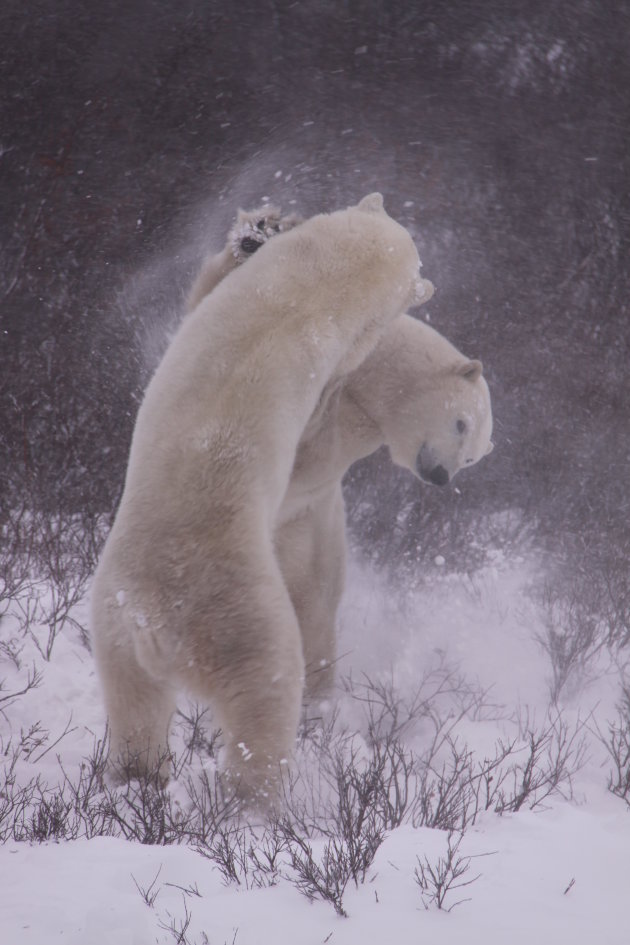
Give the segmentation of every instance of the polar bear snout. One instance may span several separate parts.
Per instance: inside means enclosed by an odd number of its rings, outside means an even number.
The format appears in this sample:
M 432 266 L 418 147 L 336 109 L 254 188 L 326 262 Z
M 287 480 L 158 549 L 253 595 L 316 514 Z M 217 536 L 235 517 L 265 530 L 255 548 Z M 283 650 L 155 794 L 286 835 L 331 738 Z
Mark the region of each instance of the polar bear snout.
M 443 486 L 449 482 L 449 473 L 443 466 L 437 465 L 430 471 L 428 479 L 431 483 L 439 486 Z
M 416 462 L 416 470 L 420 478 L 425 482 L 440 486 L 446 485 L 450 480 L 450 475 L 447 469 L 442 465 L 436 462 L 431 450 L 425 443 L 421 448 L 417 455 Z

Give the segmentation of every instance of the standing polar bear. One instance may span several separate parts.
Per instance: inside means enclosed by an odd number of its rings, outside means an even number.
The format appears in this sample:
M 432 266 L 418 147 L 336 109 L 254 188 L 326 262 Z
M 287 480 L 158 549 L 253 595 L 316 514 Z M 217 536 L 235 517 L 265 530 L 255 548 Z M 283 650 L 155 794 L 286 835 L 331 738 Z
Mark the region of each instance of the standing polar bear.
M 460 469 L 473 465 L 492 450 L 492 415 L 490 397 L 480 361 L 467 359 L 436 330 L 406 314 L 395 319 L 374 350 L 329 399 L 323 412 L 312 419 L 302 436 L 288 490 L 278 517 L 275 539 L 276 554 L 301 627 L 308 698 L 320 697 L 330 688 L 335 657 L 335 620 L 344 585 L 346 550 L 344 501 L 340 482 L 351 464 L 386 444 L 393 461 L 429 484 L 446 485 Z
M 346 556 L 345 515 L 341 481 L 351 464 L 386 444 L 394 461 L 428 483 L 444 486 L 461 469 L 472 465 L 491 451 L 492 415 L 489 391 L 479 360 L 469 360 L 432 327 L 403 314 L 392 323 L 369 356 L 339 386 L 309 422 L 300 441 L 289 485 L 278 515 L 274 539 L 277 558 L 300 624 L 306 677 L 306 697 L 318 698 L 330 690 L 335 653 L 335 620 L 344 585 Z M 208 257 L 193 286 L 189 303 L 193 305 L 214 289 L 227 272 L 246 261 L 266 240 L 298 223 L 297 216 L 283 217 L 277 208 L 267 206 L 248 212 L 240 211 L 222 252 Z M 425 281 L 422 303 L 432 297 L 432 286 Z
M 183 322 L 148 387 L 137 417 L 121 504 L 95 575 L 92 594 L 93 647 L 110 721 L 111 752 L 128 773 L 166 772 L 167 734 L 177 690 L 185 687 L 193 696 L 213 703 L 225 735 L 227 768 L 243 796 L 262 801 L 273 787 L 280 765 L 291 753 L 299 719 L 305 670 L 299 623 L 274 551 L 274 533 L 302 434 L 310 419 L 323 411 L 334 387 L 366 358 L 388 326 L 411 303 L 418 288 L 418 256 L 409 234 L 385 213 L 380 195 L 371 195 L 349 210 L 318 216 L 268 241 L 248 262 L 229 273 Z

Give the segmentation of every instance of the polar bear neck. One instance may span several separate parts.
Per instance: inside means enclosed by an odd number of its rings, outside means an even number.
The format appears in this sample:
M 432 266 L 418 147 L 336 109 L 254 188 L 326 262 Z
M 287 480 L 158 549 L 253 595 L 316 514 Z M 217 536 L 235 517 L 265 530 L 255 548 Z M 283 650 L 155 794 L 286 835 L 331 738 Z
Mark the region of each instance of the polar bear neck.
M 340 425 L 345 432 L 343 443 L 343 453 L 346 470 L 354 462 L 369 455 L 385 443 L 384 431 L 378 420 L 378 412 L 370 408 L 370 406 L 352 385 L 348 384 L 342 391 L 339 402 L 339 415 Z
M 312 418 L 299 445 L 290 482 L 283 506 L 283 519 L 290 519 L 307 504 L 332 487 L 336 487 L 347 470 L 353 462 L 368 455 L 380 446 L 383 440 L 379 427 L 353 398 L 348 395 L 342 382 L 327 392 L 320 408 Z

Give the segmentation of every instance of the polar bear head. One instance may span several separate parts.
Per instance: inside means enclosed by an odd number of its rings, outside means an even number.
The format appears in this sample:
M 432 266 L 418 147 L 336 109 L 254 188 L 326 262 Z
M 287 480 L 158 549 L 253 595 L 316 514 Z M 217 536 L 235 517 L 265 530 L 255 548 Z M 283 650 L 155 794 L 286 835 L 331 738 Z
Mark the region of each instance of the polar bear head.
M 492 416 L 488 386 L 482 375 L 482 366 L 479 360 L 463 360 L 444 369 L 435 379 L 435 386 L 418 396 L 414 406 L 422 420 L 415 437 L 400 443 L 394 441 L 390 447 L 394 461 L 410 467 L 423 481 L 442 486 L 449 482 L 460 469 L 474 464 L 491 451 Z
M 363 412 L 379 429 L 381 441 L 388 447 L 395 463 L 410 470 L 423 481 L 441 486 L 447 484 L 460 469 L 473 465 L 491 451 L 492 415 L 489 391 L 478 360 L 469 360 L 435 330 L 410 316 L 404 315 L 395 320 L 377 349 L 349 379 L 348 393 Z

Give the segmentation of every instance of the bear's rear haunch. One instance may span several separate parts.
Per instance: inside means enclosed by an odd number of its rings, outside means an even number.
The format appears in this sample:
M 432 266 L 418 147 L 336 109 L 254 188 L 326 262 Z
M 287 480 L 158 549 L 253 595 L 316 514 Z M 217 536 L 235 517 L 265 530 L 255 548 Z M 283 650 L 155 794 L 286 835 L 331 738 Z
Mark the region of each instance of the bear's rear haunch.
M 245 265 L 235 269 L 186 317 L 147 389 L 134 430 L 123 497 L 94 579 L 92 594 L 93 647 L 109 717 L 112 765 L 124 776 L 168 775 L 168 728 L 178 689 L 212 704 L 225 735 L 226 773 L 244 797 L 262 806 L 272 797 L 282 764 L 291 756 L 299 719 L 304 671 L 300 627 L 276 558 L 272 537 L 302 433 L 326 391 L 362 363 L 388 326 L 412 301 L 418 277 L 418 257 L 410 235 L 384 212 L 381 195 L 370 195 L 353 208 L 313 218 L 265 243 Z

